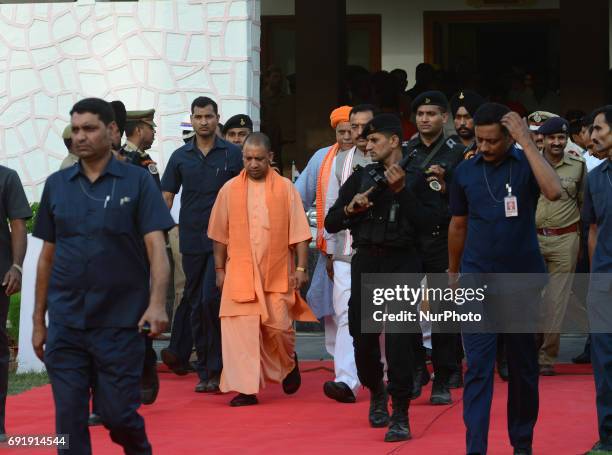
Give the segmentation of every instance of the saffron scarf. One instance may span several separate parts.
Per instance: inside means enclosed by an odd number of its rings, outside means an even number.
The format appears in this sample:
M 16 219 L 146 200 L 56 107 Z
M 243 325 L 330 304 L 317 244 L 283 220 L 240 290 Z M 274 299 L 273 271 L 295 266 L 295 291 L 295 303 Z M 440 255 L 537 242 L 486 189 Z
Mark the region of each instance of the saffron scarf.
M 254 267 L 249 232 L 248 209 L 248 177 L 244 168 L 237 178 L 233 180 L 229 200 L 229 236 L 230 258 L 227 264 L 227 274 L 226 278 L 230 291 L 230 297 L 237 302 L 252 302 L 256 299 L 254 283 Z M 269 248 L 265 255 L 263 262 L 265 266 L 263 288 L 265 292 L 287 293 L 288 289 L 289 221 L 289 214 L 287 187 L 283 178 L 270 169 L 265 179 L 266 202 L 268 211 L 270 230 Z
M 321 252 L 326 253 L 327 244 L 324 235 L 325 204 L 327 191 L 333 163 L 334 159 L 340 148 L 339 144 L 335 143 L 330 149 L 324 158 L 321 165 L 317 179 L 316 194 L 317 231 L 316 246 Z

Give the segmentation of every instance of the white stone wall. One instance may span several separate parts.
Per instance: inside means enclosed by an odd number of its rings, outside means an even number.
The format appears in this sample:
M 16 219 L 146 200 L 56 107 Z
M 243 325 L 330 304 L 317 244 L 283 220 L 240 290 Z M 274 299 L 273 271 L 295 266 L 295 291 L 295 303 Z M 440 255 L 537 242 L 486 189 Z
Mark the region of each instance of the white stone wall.
M 185 0 L 161 1 L 95 3 L 91 2 L 6 5 L 0 6 L 0 164 L 18 170 L 30 201 L 39 200 L 46 176 L 58 169 L 67 152 L 60 136 L 69 119 L 69 110 L 78 99 L 90 96 L 123 101 L 128 110 L 156 108 L 157 137 L 150 154 L 163 168 L 170 155 L 181 143 L 179 125 L 194 98 L 201 95 L 209 96 L 218 102 L 222 121 L 237 113 L 246 113 L 259 123 L 259 75 L 260 9 L 259 0 Z

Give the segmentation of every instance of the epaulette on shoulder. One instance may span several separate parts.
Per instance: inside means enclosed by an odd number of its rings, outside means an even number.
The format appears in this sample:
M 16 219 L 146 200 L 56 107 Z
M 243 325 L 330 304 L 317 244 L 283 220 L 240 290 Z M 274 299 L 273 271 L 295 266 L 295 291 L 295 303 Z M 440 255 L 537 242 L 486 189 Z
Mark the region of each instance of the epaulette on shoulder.
M 586 160 L 582 157 L 576 155 L 572 153 L 567 153 L 567 156 L 571 159 L 584 163 L 586 163 Z

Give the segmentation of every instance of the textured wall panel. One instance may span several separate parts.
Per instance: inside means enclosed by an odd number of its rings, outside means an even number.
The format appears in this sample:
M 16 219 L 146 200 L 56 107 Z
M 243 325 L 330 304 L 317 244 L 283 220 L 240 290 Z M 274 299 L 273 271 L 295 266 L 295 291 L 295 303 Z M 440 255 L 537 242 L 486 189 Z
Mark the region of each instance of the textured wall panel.
M 259 124 L 259 10 L 259 0 L 191 1 L 190 0 L 93 3 L 0 5 L 0 164 L 13 168 L 20 174 L 30 201 L 39 200 L 46 177 L 57 169 L 66 152 L 60 134 L 69 120 L 69 110 L 78 99 L 88 96 L 97 96 L 108 100 L 121 99 L 129 110 L 156 107 L 157 136 L 151 152 L 162 168 L 173 150 L 181 144 L 179 123 L 188 112 L 192 98 L 201 95 L 210 96 L 218 102 L 222 121 L 237 113 L 248 113 Z

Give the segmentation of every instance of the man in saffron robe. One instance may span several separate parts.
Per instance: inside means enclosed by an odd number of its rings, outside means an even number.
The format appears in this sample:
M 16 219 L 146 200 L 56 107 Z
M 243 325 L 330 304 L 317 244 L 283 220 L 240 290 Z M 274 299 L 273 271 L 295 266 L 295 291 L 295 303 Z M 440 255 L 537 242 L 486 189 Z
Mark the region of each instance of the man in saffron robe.
M 295 349 L 295 333 L 292 327 L 292 320 L 316 321 L 315 317 L 299 295 L 299 288 L 307 282 L 308 246 L 311 236 L 306 217 L 298 193 L 289 180 L 271 171 L 272 152 L 269 139 L 262 133 L 252 133 L 246 140 L 243 147 L 244 170 L 236 177 L 227 182 L 220 191 L 212 211 L 207 235 L 213 240 L 217 285 L 222 291 L 220 314 L 221 324 L 223 367 L 220 386 L 222 392 L 237 391 L 238 395 L 230 401 L 231 407 L 257 404 L 256 394 L 268 382 L 282 383 L 284 392 L 290 395 L 298 390 L 301 382 Z

